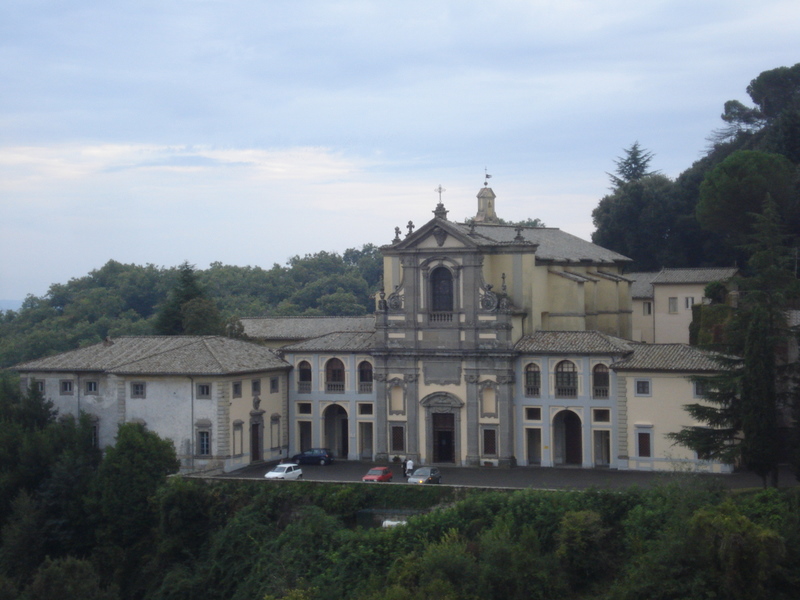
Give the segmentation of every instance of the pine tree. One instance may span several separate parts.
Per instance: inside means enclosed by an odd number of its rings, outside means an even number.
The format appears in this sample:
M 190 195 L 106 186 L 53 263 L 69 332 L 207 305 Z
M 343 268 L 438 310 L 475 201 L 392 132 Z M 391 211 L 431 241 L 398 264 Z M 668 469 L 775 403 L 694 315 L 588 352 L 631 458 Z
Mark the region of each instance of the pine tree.
M 781 407 L 779 390 L 791 389 L 786 370 L 780 367 L 782 351 L 791 334 L 786 319 L 787 311 L 800 296 L 800 286 L 792 271 L 789 251 L 774 201 L 767 195 L 762 214 L 754 215 L 755 231 L 752 244 L 746 247 L 751 256 L 747 265 L 749 277 L 739 278 L 740 306 L 729 328 L 727 338 L 729 355 L 719 357 L 720 375 L 700 380 L 706 387 L 705 403 L 688 405 L 686 409 L 692 417 L 704 425 L 686 427 L 680 432 L 669 434 L 671 439 L 696 451 L 699 456 L 731 463 L 739 462 L 762 477 L 765 487 L 768 481 L 776 487 L 779 456 L 779 414 Z
M 648 171 L 649 164 L 652 159 L 654 154 L 641 148 L 637 140 L 630 148 L 624 149 L 625 157 L 619 157 L 614 161 L 616 165 L 616 175 L 609 173 L 614 189 L 619 188 L 628 183 L 633 181 L 637 181 L 647 176 L 656 174 L 659 171 Z
M 173 289 L 156 317 L 155 326 L 156 333 L 163 335 L 206 335 L 221 334 L 223 329 L 223 320 L 215 303 L 207 298 L 197 279 L 194 266 L 185 261 L 180 265 L 178 283 Z

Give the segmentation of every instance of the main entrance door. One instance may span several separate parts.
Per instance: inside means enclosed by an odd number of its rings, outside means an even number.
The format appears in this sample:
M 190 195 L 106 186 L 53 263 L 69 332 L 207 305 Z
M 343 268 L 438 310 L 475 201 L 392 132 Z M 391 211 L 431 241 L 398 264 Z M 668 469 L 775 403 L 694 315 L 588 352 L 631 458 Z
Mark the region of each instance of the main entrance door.
M 452 413 L 433 413 L 433 461 L 437 463 L 450 462 L 455 462 L 455 415 Z

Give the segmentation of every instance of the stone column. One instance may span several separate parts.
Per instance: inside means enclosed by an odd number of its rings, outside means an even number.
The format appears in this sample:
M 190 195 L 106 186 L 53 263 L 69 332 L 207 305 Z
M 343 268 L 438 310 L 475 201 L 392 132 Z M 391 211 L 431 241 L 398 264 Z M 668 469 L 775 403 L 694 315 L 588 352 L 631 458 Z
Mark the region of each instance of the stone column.
M 479 376 L 476 368 L 475 372 L 466 375 L 467 389 L 466 404 L 467 436 L 467 452 L 465 462 L 466 466 L 479 466 L 479 408 L 480 400 L 478 384 L 479 380 Z
M 497 399 L 497 405 L 500 424 L 500 438 L 499 459 L 498 464 L 502 467 L 512 467 L 516 466 L 516 459 L 514 455 L 514 430 L 513 391 L 515 378 L 513 371 L 509 369 L 506 375 L 498 376 Z

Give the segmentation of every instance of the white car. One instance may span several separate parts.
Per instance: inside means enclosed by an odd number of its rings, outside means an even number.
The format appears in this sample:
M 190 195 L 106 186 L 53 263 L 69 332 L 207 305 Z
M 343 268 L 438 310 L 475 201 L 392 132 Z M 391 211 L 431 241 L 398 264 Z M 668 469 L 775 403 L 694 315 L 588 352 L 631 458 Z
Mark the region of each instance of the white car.
M 282 479 L 280 480 L 297 479 L 302 478 L 302 470 L 299 465 L 291 463 L 286 464 L 280 464 L 276 466 L 270 471 L 265 474 L 265 478 L 270 479 Z

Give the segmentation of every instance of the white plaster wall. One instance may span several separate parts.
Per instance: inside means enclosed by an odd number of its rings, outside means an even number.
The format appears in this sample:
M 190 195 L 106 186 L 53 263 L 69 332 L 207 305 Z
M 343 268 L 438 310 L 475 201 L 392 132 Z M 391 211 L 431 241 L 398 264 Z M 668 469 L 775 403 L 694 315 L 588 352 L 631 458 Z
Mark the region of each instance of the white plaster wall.
M 667 434 L 680 431 L 683 426 L 698 425 L 682 406 L 703 401 L 693 396 L 693 385 L 689 378 L 680 374 L 650 373 L 638 373 L 625 373 L 628 378 L 628 430 L 629 468 L 649 470 L 698 470 L 718 472 L 725 472 L 730 470 L 726 465 L 698 460 L 693 451 L 678 445 L 667 438 Z M 652 459 L 637 458 L 636 453 L 636 438 L 637 424 L 652 432 Z M 636 396 L 636 379 L 649 379 L 651 384 L 651 396 Z
M 694 298 L 694 303 L 701 303 L 704 292 L 704 284 L 654 284 L 653 288 L 654 292 L 654 306 L 655 334 L 654 343 L 689 343 L 689 326 L 692 320 L 692 312 L 691 307 L 686 308 L 686 297 Z M 669 297 L 677 297 L 677 312 L 669 313 Z

